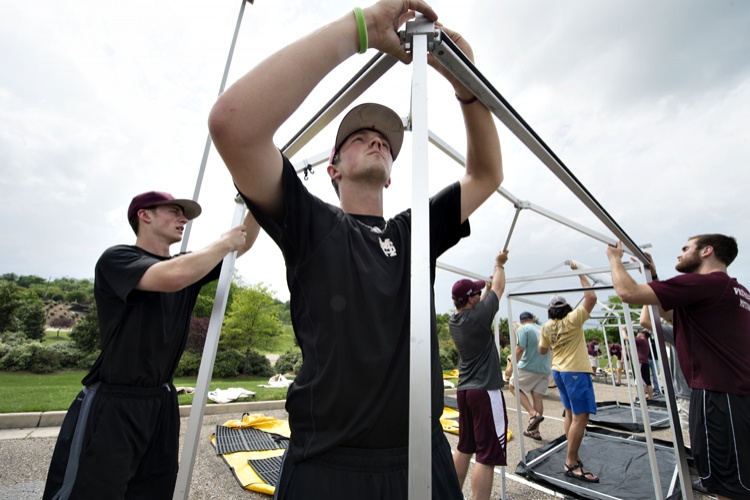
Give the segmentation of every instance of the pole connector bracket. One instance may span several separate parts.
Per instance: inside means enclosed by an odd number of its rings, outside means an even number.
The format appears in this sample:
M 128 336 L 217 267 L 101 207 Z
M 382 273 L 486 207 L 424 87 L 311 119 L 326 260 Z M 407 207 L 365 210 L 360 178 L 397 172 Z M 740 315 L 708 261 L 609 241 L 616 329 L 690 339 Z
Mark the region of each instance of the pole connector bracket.
M 427 35 L 427 45 L 428 51 L 433 50 L 436 37 L 439 37 L 439 32 L 436 32 L 434 22 L 430 21 L 427 17 L 417 12 L 415 19 L 407 22 L 406 25 L 405 30 L 399 32 L 399 36 L 403 47 L 406 52 L 411 52 L 413 45 L 413 35 Z

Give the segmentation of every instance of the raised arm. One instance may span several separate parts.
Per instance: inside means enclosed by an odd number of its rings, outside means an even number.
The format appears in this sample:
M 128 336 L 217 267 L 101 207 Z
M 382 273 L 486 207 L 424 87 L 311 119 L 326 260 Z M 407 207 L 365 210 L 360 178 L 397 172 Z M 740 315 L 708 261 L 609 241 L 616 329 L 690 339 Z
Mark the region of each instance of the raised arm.
M 462 111 L 467 137 L 466 170 L 461 182 L 461 221 L 465 221 L 500 185 L 503 179 L 502 157 L 499 138 L 492 114 L 482 103 L 474 99 L 473 94 L 450 73 L 441 63 L 430 56 L 428 62 L 451 83 Z M 458 46 L 467 57 L 473 61 L 473 52 L 467 41 L 459 34 L 437 23 L 436 26 L 441 28 Z
M 499 299 L 504 292 L 506 284 L 506 278 L 504 266 L 508 259 L 508 250 L 503 252 L 499 252 L 495 258 L 495 265 L 491 284 L 491 288 L 495 293 Z
M 282 157 L 273 142 L 274 134 L 299 106 L 319 82 L 334 68 L 359 51 L 359 36 L 355 15 L 350 11 L 338 19 L 273 54 L 240 79 L 222 94 L 212 110 L 209 119 L 209 128 L 214 142 L 240 191 L 262 210 L 273 216 L 280 216 L 283 204 L 281 186 Z M 403 51 L 396 31 L 401 24 L 414 17 L 415 11 L 423 13 L 432 21 L 438 18 L 428 5 L 420 0 L 383 0 L 364 10 L 369 42 L 369 46 L 390 54 L 405 62 L 411 57 Z
M 244 248 L 246 244 L 246 228 L 244 224 L 234 228 L 223 234 L 220 238 L 203 249 L 157 263 L 148 268 L 135 287 L 139 290 L 161 292 L 176 292 L 198 281 L 209 273 L 228 253 Z
M 645 284 L 637 284 L 625 269 L 622 263 L 623 254 L 622 243 L 618 241 L 616 246 L 608 245 L 606 252 L 610 265 L 613 284 L 615 291 L 622 301 L 629 304 L 659 305 L 661 307 L 660 301 L 651 287 Z
M 594 291 L 584 291 L 584 299 L 582 304 L 589 314 L 593 309 L 596 304 L 596 295 Z M 579 275 L 580 282 L 582 287 L 588 288 L 592 286 L 586 275 Z M 570 268 L 573 270 L 579 269 L 578 268 L 575 262 L 571 260 L 570 263 Z

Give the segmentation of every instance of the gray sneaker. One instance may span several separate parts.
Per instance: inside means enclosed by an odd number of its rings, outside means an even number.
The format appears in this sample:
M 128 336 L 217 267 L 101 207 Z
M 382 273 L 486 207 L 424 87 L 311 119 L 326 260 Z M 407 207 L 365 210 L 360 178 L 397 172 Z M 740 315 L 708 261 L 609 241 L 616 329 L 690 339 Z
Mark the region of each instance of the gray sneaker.
M 697 480 L 692 482 L 692 489 L 696 491 L 700 492 L 704 494 L 708 494 L 708 493 L 707 489 L 703 486 L 701 480 L 699 479 Z

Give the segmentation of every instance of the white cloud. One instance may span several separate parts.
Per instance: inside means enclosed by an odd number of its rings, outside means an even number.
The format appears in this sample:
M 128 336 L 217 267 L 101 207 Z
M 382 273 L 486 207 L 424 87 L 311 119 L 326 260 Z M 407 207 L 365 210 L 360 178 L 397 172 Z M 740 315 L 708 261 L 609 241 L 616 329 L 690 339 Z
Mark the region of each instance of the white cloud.
M 712 231 L 735 234 L 742 252 L 730 271 L 746 284 L 750 283 L 750 262 L 742 253 L 750 244 L 750 232 L 742 217 L 750 156 L 746 119 L 750 112 L 750 5 L 743 2 L 501 2 L 486 0 L 432 2 L 444 24 L 461 32 L 472 44 L 479 68 L 637 243 L 651 242 L 661 276 L 670 276 L 675 253 L 689 234 Z M 67 0 L 38 8 L 33 4 L 17 3 L 0 5 L 0 179 L 0 272 L 91 278 L 95 261 L 106 246 L 134 241 L 124 213 L 132 195 L 150 189 L 167 190 L 178 196 L 191 196 L 207 134 L 206 118 L 216 96 L 240 4 L 185 1 L 179 4 L 139 1 L 115 4 L 81 0 Z M 247 4 L 228 84 L 288 42 L 351 10 L 351 1 L 312 3 L 295 0 Z M 593 265 L 604 265 L 604 245 L 524 210 L 511 241 L 509 275 L 536 274 L 572 257 Z M 506 175 L 505 187 L 518 196 L 606 234 L 607 230 L 514 138 L 500 125 Z M 504 244 L 514 211 L 508 202 L 497 197 L 472 216 L 473 237 L 445 254 L 445 262 L 487 275 L 495 252 Z M 215 152 L 211 151 L 200 199 L 205 210 L 193 229 L 190 248 L 204 246 L 229 226 L 234 206 L 232 181 Z M 460 151 L 466 146 L 459 110 L 446 83 L 430 72 L 430 128 Z M 282 257 L 268 237 L 262 235 L 252 252 L 236 265 L 247 281 L 269 283 L 283 300 L 287 295 Z M 276 135 L 280 146 L 366 61 L 370 54 L 350 59 L 327 78 Z M 364 96 L 391 106 L 403 115 L 408 112 L 411 68 L 398 65 Z M 409 206 L 411 146 L 408 138 L 386 195 L 386 213 L 391 215 Z M 460 170 L 431 147 L 430 192 L 434 192 L 460 175 Z M 307 183 L 313 192 L 335 204 L 324 169 L 318 169 Z M 439 272 L 436 287 L 439 312 L 451 308 L 447 291 L 456 277 Z M 302 151 L 309 156 L 330 148 L 331 125 Z

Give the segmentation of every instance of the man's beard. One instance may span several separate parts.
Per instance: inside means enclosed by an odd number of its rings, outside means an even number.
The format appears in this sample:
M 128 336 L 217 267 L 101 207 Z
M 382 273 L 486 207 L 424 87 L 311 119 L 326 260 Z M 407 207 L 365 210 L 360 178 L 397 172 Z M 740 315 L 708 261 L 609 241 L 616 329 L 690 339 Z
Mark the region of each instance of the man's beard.
M 676 271 L 683 273 L 688 274 L 696 272 L 700 267 L 702 262 L 700 257 L 697 252 L 693 252 L 689 254 L 689 258 L 685 254 L 675 267 Z

